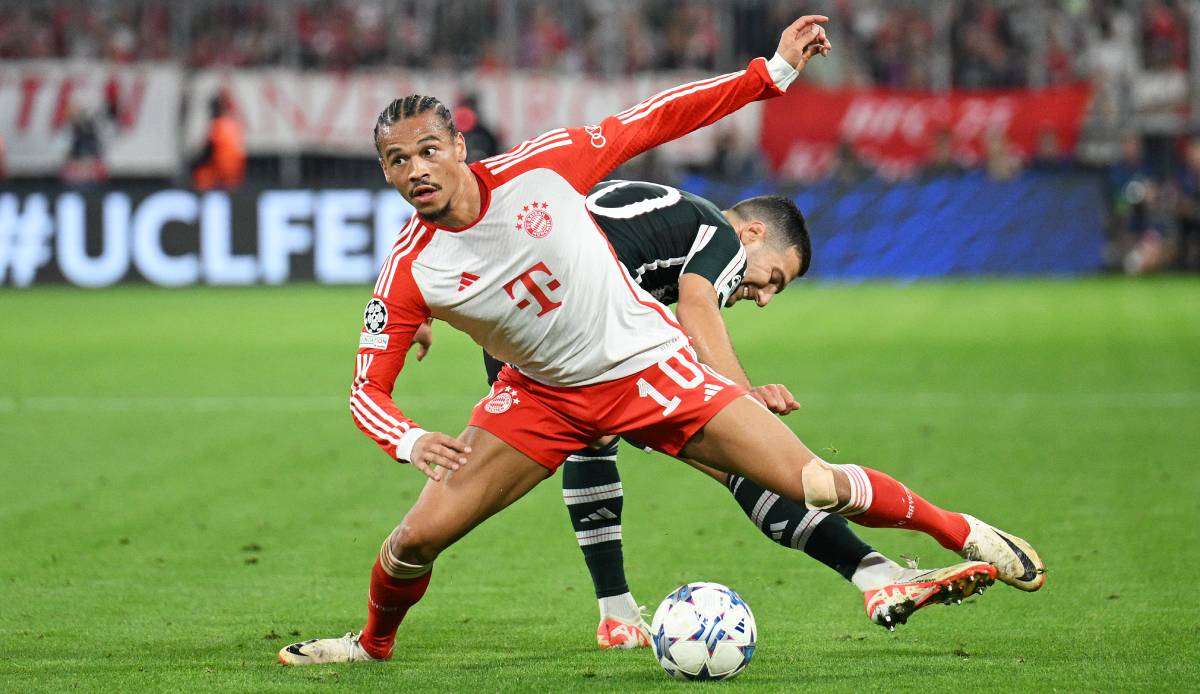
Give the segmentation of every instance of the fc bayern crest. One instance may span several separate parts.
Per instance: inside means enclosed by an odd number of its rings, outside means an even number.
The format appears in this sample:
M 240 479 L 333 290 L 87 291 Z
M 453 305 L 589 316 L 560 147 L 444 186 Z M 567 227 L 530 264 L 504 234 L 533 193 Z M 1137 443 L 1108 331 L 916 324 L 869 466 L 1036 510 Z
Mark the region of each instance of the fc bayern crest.
M 509 386 L 505 387 L 489 399 L 484 405 L 484 409 L 491 414 L 501 414 L 507 411 L 514 405 L 520 402 L 517 397 L 517 392 Z
M 387 323 L 387 309 L 384 303 L 378 298 L 372 298 L 368 303 L 364 311 L 364 327 L 367 332 L 373 334 L 378 334 L 382 333 Z
M 548 211 L 548 202 L 535 201 L 523 206 L 522 212 L 517 215 L 516 228 L 523 231 L 533 238 L 543 238 L 551 233 L 553 221 Z

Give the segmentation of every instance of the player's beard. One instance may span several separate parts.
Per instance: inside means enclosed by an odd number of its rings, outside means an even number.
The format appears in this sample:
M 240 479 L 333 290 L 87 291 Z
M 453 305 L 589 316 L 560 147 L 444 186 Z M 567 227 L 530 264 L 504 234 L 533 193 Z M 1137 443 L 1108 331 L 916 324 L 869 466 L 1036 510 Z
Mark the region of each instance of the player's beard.
M 445 217 L 450 212 L 451 206 L 451 201 L 448 200 L 443 207 L 432 212 L 423 214 L 422 216 L 429 221 L 433 221 L 435 222 Z

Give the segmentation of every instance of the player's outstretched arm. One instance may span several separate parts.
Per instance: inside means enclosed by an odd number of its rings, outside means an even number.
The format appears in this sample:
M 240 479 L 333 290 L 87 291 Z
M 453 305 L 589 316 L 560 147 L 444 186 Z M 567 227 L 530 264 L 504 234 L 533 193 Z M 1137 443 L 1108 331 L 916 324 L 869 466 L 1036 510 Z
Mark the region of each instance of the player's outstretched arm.
M 360 349 L 356 359 L 356 376 L 351 390 L 350 407 L 355 424 L 390 456 L 400 462 L 408 462 L 435 481 L 441 479 L 440 467 L 455 470 L 465 463 L 469 447 L 454 438 L 442 433 L 425 431 L 402 413 L 392 397 L 395 382 L 404 365 L 406 355 L 422 327 L 429 328 L 423 317 L 405 309 L 401 304 L 376 295 L 368 306 L 363 333 L 360 337 Z
M 375 285 L 373 298 L 367 303 L 356 362 L 355 378 L 350 393 L 350 408 L 355 424 L 393 459 L 412 464 L 433 480 L 441 480 L 440 467 L 455 470 L 465 462 L 469 448 L 454 438 L 438 432 L 427 432 L 402 413 L 392 396 L 396 380 L 403 368 L 407 353 L 416 339 L 423 347 L 428 348 L 428 336 L 420 337 L 422 330 L 427 331 L 430 311 L 411 274 L 412 252 L 428 241 L 411 235 L 424 232 L 409 225 L 400 236 L 411 243 L 398 242 L 385 264 Z
M 558 148 L 553 156 L 558 162 L 553 167 L 569 179 L 578 191 L 584 193 L 625 161 L 658 145 L 678 138 L 735 112 L 750 102 L 781 95 L 813 56 L 828 54 L 831 45 L 821 24 L 829 20 L 823 15 L 804 15 L 788 26 L 781 36 L 776 53 L 771 59 L 755 58 L 745 70 L 681 85 L 664 91 L 604 120 L 596 126 L 567 129 L 566 134 L 548 138 L 542 146 L 548 151 L 551 144 Z
M 750 395 L 776 414 L 785 415 L 799 409 L 800 405 L 787 388 L 779 384 L 771 384 L 756 387 L 752 386 L 738 359 L 719 309 L 719 297 L 713 284 L 706 278 L 698 274 L 684 273 L 679 280 L 679 299 L 676 306 L 676 316 L 684 330 L 690 338 L 700 360 L 724 376 L 747 389 Z
M 719 298 L 714 285 L 706 278 L 696 273 L 683 273 L 679 280 L 679 296 L 675 309 L 676 316 L 684 330 L 690 338 L 700 360 L 739 385 L 749 390 L 751 385 L 736 355 L 719 307 Z

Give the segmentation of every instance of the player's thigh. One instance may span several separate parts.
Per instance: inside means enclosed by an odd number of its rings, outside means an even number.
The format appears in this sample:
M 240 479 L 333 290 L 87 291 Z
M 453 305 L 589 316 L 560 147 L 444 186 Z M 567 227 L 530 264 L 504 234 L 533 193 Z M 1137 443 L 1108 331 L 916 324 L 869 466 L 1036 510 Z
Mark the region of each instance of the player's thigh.
M 719 412 L 696 434 L 690 439 L 680 452 L 680 456 L 723 471 L 741 475 L 768 489 L 797 501 L 803 501 L 802 468 L 815 456 L 781 420 L 747 395 L 731 402 Z
M 550 476 L 551 472 L 489 432 L 475 427 L 468 427 L 461 437 L 472 448 L 465 465 L 454 471 L 446 471 L 441 481 L 428 480 L 417 501 L 406 515 L 399 528 L 399 550 L 423 555 L 415 558 L 419 564 L 433 559 L 427 554 L 440 552 L 482 522 L 520 498 L 540 482 Z

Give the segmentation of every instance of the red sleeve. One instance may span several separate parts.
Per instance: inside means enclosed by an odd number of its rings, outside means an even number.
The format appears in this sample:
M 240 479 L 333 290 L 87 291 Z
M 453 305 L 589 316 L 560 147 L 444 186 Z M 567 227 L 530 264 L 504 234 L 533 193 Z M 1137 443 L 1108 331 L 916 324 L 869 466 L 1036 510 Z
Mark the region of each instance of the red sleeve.
M 480 162 L 487 172 L 501 181 L 535 168 L 549 168 L 561 174 L 583 195 L 616 168 L 638 154 L 715 122 L 754 101 L 779 95 L 795 77 L 795 71 L 777 56 L 769 62 L 763 58 L 755 58 L 745 70 L 681 85 L 661 92 L 621 112 L 606 118 L 598 125 L 554 130 L 532 139 L 505 153 Z
M 396 379 L 403 367 L 407 353 L 419 325 L 429 317 L 429 310 L 412 276 L 411 269 L 412 261 L 428 241 L 430 233 L 414 219 L 402 232 L 375 285 L 374 294 L 365 311 L 349 405 L 355 423 L 363 433 L 370 437 L 393 459 L 408 462 L 414 442 L 425 432 L 403 414 L 392 398 L 392 394 Z

